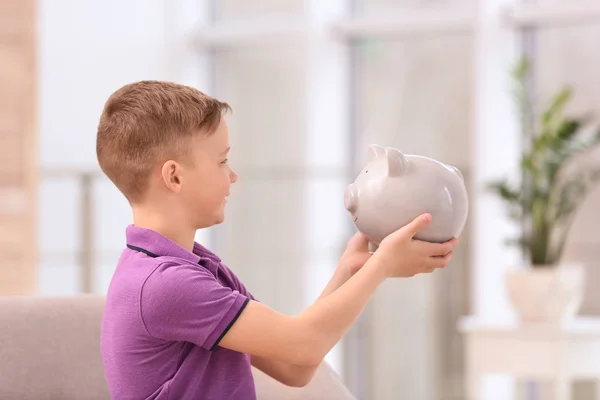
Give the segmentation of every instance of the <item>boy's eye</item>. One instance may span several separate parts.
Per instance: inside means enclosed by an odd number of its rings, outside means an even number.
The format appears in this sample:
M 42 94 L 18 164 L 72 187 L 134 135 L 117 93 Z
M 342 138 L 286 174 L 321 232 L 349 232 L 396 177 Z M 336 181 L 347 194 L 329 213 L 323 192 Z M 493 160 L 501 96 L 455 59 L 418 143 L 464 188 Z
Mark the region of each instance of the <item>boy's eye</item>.
M 228 161 L 228 159 L 226 159 L 222 161 L 222 164 L 226 164 Z

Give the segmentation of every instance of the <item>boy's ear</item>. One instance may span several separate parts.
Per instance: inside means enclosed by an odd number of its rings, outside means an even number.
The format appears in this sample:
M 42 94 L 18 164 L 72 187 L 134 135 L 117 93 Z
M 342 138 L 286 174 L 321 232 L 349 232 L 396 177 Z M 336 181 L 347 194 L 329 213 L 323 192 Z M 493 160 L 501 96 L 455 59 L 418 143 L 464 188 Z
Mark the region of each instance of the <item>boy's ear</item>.
M 179 194 L 181 190 L 181 178 L 180 174 L 181 172 L 181 168 L 179 164 L 173 160 L 169 160 L 163 164 L 161 172 L 162 178 L 165 185 L 169 190 Z

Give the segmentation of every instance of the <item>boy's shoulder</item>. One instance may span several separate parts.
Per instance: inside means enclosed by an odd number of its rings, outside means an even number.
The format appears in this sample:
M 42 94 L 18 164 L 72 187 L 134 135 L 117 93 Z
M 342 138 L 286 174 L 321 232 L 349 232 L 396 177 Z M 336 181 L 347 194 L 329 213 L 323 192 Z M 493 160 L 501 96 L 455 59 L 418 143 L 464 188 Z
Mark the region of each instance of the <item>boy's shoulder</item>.
M 228 350 L 210 354 L 218 348 L 220 341 L 239 316 L 251 299 L 233 272 L 214 254 L 197 243 L 193 251 L 186 250 L 156 232 L 129 226 L 127 230 L 127 246 L 123 252 L 108 292 L 102 327 L 102 354 L 110 384 L 114 387 L 127 387 L 130 391 L 132 382 L 139 382 L 139 376 L 146 376 L 153 385 L 160 385 L 164 382 L 171 382 L 169 389 L 175 397 L 180 398 L 188 382 L 192 382 L 204 392 L 209 389 L 218 394 L 225 386 L 211 380 L 213 374 L 199 375 L 197 365 L 204 365 L 209 358 L 214 368 L 229 370 L 233 368 L 236 376 L 242 376 L 246 391 L 253 390 L 250 363 L 246 355 Z M 176 386 L 172 380 L 172 369 L 178 369 L 179 381 Z M 185 354 L 186 362 L 181 361 L 182 350 Z M 198 384 L 199 378 L 204 383 Z
M 135 275 L 134 281 L 141 286 L 141 295 L 168 294 L 188 290 L 195 291 L 202 288 L 208 289 L 213 286 L 221 286 L 230 290 L 238 292 L 247 297 L 253 298 L 236 274 L 228 267 L 222 261 L 216 254 L 195 241 L 192 253 L 169 239 L 154 231 L 130 225 L 126 230 L 127 246 L 117 268 L 121 271 L 121 277 Z
M 214 349 L 228 324 L 234 321 L 249 301 L 254 299 L 234 273 L 214 254 L 197 243 L 193 252 L 184 249 L 155 232 L 129 226 L 127 232 L 128 243 L 116 272 L 114 279 L 119 279 L 109 291 L 107 302 L 114 305 L 108 315 L 120 314 L 126 311 L 128 316 L 127 320 L 133 323 L 137 320 L 140 328 L 153 338 L 170 341 L 185 341 L 192 342 L 208 350 Z M 130 298 L 127 308 L 118 299 Z

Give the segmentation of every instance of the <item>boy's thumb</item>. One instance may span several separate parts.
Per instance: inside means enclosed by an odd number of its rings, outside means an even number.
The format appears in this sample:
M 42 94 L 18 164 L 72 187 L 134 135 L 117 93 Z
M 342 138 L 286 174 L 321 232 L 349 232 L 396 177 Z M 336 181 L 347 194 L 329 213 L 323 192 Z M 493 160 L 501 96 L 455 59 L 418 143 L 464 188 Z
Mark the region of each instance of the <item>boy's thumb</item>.
M 405 226 L 405 230 L 407 234 L 411 237 L 428 226 L 431 221 L 432 217 L 430 213 L 424 213 L 417 217 L 407 225 Z

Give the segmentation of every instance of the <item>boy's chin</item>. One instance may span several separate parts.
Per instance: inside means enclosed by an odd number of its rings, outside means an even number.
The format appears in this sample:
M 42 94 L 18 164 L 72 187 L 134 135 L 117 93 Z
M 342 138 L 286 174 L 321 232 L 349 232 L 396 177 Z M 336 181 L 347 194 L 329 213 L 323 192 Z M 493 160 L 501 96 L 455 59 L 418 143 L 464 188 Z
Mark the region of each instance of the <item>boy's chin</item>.
M 225 213 L 223 208 L 215 213 L 213 225 L 217 225 L 223 223 L 225 219 Z
M 224 222 L 225 218 L 224 214 L 222 214 L 218 216 L 217 217 L 215 220 L 215 225 L 216 225 L 220 224 Z
M 199 221 L 196 225 L 196 230 L 209 228 L 216 225 L 223 223 L 225 218 L 224 217 L 224 213 L 217 213 L 211 217 L 207 217 L 203 218 L 203 221 Z

